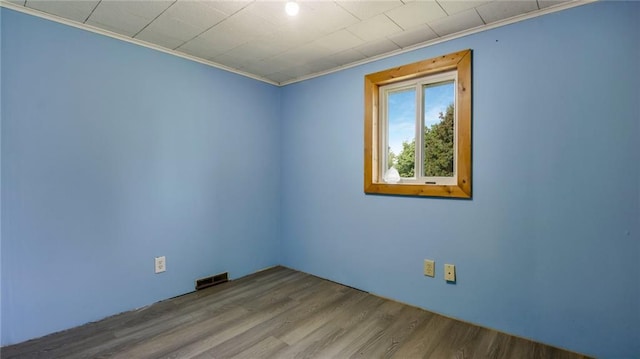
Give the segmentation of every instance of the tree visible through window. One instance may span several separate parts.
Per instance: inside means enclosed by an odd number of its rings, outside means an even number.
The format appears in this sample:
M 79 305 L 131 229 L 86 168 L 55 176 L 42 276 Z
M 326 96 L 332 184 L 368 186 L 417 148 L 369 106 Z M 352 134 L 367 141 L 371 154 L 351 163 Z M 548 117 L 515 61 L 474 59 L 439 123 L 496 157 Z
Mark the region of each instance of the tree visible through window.
M 454 104 L 450 103 L 444 112 L 439 113 L 439 122 L 430 126 L 425 126 L 424 133 L 424 170 L 425 176 L 432 177 L 452 177 L 454 174 Z
M 426 177 L 452 177 L 454 173 L 454 139 L 454 83 L 452 81 L 423 88 L 423 137 L 424 151 L 422 152 L 423 162 L 422 174 Z M 416 139 L 414 129 L 405 130 L 409 127 L 415 127 L 415 90 L 399 92 L 388 95 L 388 132 L 389 142 L 386 168 L 395 167 L 401 178 L 413 178 L 416 174 L 415 164 L 416 150 Z

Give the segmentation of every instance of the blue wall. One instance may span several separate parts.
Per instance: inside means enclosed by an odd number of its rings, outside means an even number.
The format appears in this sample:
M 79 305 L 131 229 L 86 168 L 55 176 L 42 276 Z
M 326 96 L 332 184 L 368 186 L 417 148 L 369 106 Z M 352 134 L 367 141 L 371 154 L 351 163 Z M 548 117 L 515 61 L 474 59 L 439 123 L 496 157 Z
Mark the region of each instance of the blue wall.
M 640 89 L 640 3 L 614 2 L 592 4 L 487 31 L 289 86 L 283 89 L 282 173 L 283 261 L 285 265 L 460 319 L 570 349 L 607 358 L 640 357 Z M 473 200 L 457 200 L 363 195 L 363 78 L 365 74 L 467 48 L 473 49 Z M 455 263 L 459 280 L 454 286 L 444 283 L 443 263 Z M 421 275 L 424 258 L 436 259 L 436 279 Z
M 600 357 L 640 357 L 640 163 L 640 27 L 639 3 L 599 2 L 454 40 L 279 89 L 268 85 L 137 46 L 2 9 L 1 206 L 2 345 L 18 342 L 190 291 L 196 277 L 228 270 L 234 278 L 279 263 L 460 319 Z M 465 48 L 474 50 L 473 200 L 368 196 L 363 195 L 363 75 Z M 456 263 L 458 283 L 449 286 L 442 278 L 442 264 Z M 153 275 L 153 256 L 167 255 L 168 272 Z M 436 259 L 437 279 L 421 275 L 424 258 Z
M 5 9 L 2 14 L 2 345 L 15 343 L 192 291 L 195 278 L 226 271 L 235 278 L 279 263 L 279 170 L 278 166 L 280 91 L 277 87 L 159 52 Z M 167 256 L 167 272 L 156 275 L 153 271 L 154 256 Z

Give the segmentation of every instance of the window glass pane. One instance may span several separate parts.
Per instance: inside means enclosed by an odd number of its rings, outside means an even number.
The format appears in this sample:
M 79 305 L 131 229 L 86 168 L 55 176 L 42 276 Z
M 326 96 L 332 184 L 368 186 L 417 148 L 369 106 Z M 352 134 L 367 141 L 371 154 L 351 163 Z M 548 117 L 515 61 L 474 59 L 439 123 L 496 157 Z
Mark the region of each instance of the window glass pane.
M 455 123 L 454 118 L 455 110 L 454 106 L 455 102 L 454 80 L 433 84 L 423 86 L 424 135 L 423 172 L 425 177 L 453 177 L 454 173 L 454 145 Z
M 406 178 L 414 177 L 415 167 L 416 98 L 416 92 L 415 88 L 412 88 L 389 92 L 387 99 L 388 137 L 387 168 L 394 166 L 398 171 L 401 177 Z

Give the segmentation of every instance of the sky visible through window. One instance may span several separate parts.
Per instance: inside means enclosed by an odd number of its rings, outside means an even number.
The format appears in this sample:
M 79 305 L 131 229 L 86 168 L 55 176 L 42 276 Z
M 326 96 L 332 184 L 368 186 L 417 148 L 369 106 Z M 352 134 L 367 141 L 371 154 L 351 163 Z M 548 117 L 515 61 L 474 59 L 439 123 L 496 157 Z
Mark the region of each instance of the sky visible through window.
M 411 142 L 415 137 L 416 92 L 414 88 L 391 92 L 388 96 L 388 119 L 389 123 L 388 134 L 388 144 L 392 152 L 397 155 L 402 152 L 402 142 Z M 445 113 L 448 105 L 454 102 L 454 82 L 448 82 L 426 87 L 425 90 L 426 104 L 425 109 L 425 126 L 430 127 L 435 124 L 440 122 L 439 113 Z

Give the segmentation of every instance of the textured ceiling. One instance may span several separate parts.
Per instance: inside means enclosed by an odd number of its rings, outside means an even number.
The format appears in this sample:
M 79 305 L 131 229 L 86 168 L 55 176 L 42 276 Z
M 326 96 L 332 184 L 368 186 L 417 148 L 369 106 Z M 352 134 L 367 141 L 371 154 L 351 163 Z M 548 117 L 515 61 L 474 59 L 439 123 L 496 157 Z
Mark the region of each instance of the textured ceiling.
M 432 42 L 473 29 L 479 29 L 521 17 L 581 4 L 589 1 L 555 1 L 533 0 L 491 1 L 432 0 L 350 1 L 299 1 L 300 11 L 297 17 L 289 17 L 284 10 L 285 1 L 236 1 L 152 0 L 138 1 L 116 0 L 8 0 L 14 8 L 45 13 L 76 23 L 86 25 L 177 52 L 275 84 L 290 83 L 341 67 Z

